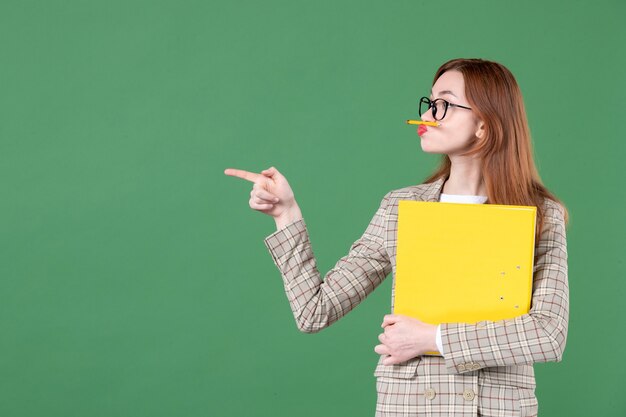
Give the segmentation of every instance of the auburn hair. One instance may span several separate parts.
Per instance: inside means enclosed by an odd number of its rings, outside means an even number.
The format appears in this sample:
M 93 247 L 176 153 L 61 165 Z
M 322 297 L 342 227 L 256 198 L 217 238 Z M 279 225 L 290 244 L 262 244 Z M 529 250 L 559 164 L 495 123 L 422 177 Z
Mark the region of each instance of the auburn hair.
M 441 75 L 447 71 L 456 70 L 463 74 L 465 86 L 465 94 L 470 106 L 478 118 L 484 122 L 485 134 L 480 138 L 476 138 L 471 147 L 464 155 L 469 156 L 476 155 L 482 162 L 482 175 L 488 195 L 487 204 L 521 205 L 537 207 L 536 245 L 539 241 L 544 223 L 544 199 L 550 199 L 557 203 L 563 211 L 565 224 L 569 224 L 569 214 L 564 204 L 543 185 L 534 162 L 530 131 L 521 91 L 512 73 L 503 65 L 492 61 L 480 59 L 464 59 L 458 58 L 444 63 L 437 71 L 433 80 L 433 86 Z M 444 177 L 449 179 L 451 164 L 448 155 L 443 154 L 439 167 L 423 182 L 430 183 Z

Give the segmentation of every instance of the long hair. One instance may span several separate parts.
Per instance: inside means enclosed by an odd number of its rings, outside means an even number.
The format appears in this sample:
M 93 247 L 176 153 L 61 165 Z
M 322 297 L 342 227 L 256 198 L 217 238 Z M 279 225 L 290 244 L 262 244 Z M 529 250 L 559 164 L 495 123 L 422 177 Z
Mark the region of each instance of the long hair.
M 569 221 L 569 214 L 564 204 L 543 185 L 534 162 L 530 132 L 521 91 L 512 73 L 504 66 L 496 62 L 480 59 L 453 59 L 443 64 L 437 71 L 433 80 L 433 85 L 444 72 L 454 70 L 462 73 L 465 85 L 465 95 L 476 116 L 485 123 L 485 135 L 475 140 L 470 148 L 464 155 L 474 155 L 482 161 L 482 175 L 488 194 L 487 204 L 523 205 L 537 207 L 537 225 L 535 242 L 539 242 L 544 223 L 544 199 L 548 198 L 560 205 L 563 211 L 566 226 Z M 451 162 L 448 156 L 444 154 L 438 168 L 423 182 L 430 183 L 442 177 L 449 178 Z

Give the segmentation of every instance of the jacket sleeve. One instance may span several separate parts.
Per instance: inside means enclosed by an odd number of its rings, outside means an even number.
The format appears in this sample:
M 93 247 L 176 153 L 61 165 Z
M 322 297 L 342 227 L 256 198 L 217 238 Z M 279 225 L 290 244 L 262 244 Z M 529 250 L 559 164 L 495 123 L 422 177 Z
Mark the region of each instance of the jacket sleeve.
M 481 321 L 475 324 L 457 323 L 441 323 L 441 334 L 445 356 L 445 366 L 451 374 L 472 371 L 485 367 L 520 365 L 538 362 L 561 361 L 567 338 L 569 311 L 569 294 L 566 237 L 563 208 L 553 200 L 546 200 L 544 226 L 539 243 L 536 248 L 533 276 L 533 294 L 529 313 L 510 319 L 495 321 Z
M 297 220 L 266 237 L 264 242 L 282 276 L 285 290 L 298 328 L 302 332 L 315 333 L 330 325 L 349 312 L 363 300 L 388 276 L 392 269 L 390 259 L 384 245 L 388 215 L 389 193 L 387 193 L 361 237 L 352 244 L 347 255 L 338 260 L 335 266 L 322 279 L 317 267 L 308 232 L 304 219 Z

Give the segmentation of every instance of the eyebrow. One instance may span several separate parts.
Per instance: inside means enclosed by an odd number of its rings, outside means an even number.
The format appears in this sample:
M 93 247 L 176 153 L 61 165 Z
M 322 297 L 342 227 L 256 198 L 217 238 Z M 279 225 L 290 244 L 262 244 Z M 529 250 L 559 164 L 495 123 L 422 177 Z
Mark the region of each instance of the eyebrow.
M 448 90 L 442 90 L 444 91 L 440 91 L 439 95 L 449 94 L 457 98 L 458 98 L 452 91 Z M 433 95 L 432 90 L 431 90 L 430 94 Z

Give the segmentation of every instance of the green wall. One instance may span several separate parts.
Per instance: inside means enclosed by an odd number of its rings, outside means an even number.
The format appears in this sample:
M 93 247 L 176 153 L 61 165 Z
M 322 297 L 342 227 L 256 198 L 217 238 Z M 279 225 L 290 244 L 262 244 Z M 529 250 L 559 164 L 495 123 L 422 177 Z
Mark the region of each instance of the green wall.
M 623 165 L 626 141 L 616 125 L 625 108 L 625 3 L 621 1 L 358 1 L 354 0 L 282 1 L 17 1 L 1 0 L 0 5 L 0 416 L 37 416 L 361 416 L 374 415 L 376 346 L 383 315 L 389 312 L 391 278 L 387 279 L 362 305 L 333 326 L 315 335 L 298 333 L 278 273 L 262 240 L 276 229 L 272 219 L 248 207 L 251 184 L 223 174 L 230 167 L 256 171 L 275 165 L 289 180 L 308 225 L 320 272 L 326 273 L 362 233 L 386 191 L 420 183 L 435 168 L 440 156 L 422 153 L 415 130 L 403 122 L 417 115 L 417 99 L 429 91 L 436 67 L 453 57 L 479 57 L 502 62 L 516 75 L 526 102 L 539 170 L 546 186 L 565 202 L 571 214 L 568 237 L 571 308 L 569 334 L 563 362 L 535 365 L 541 416 L 620 416 L 626 413 L 624 347 L 624 208 Z

